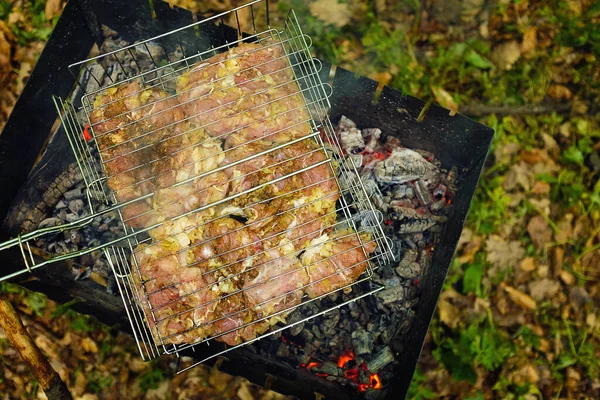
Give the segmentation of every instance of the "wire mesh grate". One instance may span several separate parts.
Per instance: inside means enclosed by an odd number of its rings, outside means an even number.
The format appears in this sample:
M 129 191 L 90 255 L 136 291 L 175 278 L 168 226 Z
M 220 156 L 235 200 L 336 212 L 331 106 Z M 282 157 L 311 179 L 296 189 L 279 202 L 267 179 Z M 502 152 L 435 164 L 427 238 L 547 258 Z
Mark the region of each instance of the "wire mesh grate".
M 79 80 L 84 76 L 96 82 L 77 99 L 55 101 L 86 184 L 88 194 L 109 206 L 103 212 L 118 211 L 125 233 L 123 237 L 81 252 L 62 255 L 38 264 L 29 264 L 25 253 L 30 251 L 28 241 L 45 232 L 36 232 L 12 242 L 20 246 L 28 269 L 102 248 L 114 272 L 140 352 L 146 359 L 220 341 L 230 345 L 225 351 L 216 347 L 210 358 L 327 312 L 330 308 L 290 325 L 285 319 L 292 311 L 338 291 L 355 294 L 335 308 L 384 288 L 378 287 L 358 293 L 351 288 L 370 279 L 374 264 L 392 261 L 391 249 L 381 229 L 382 217 L 373 207 L 351 158 L 344 156 L 328 118 L 330 90 L 319 79 L 320 63 L 310 55 L 310 38 L 303 34 L 292 10 L 280 31 L 271 27 L 266 11 L 266 21 L 251 20 L 254 32 L 248 36 L 240 31 L 238 11 L 247 6 L 254 18 L 260 0 L 177 30 L 69 66 Z M 237 22 L 237 30 L 221 24 L 226 19 Z M 98 213 L 91 212 L 91 216 L 72 225 L 90 222 Z

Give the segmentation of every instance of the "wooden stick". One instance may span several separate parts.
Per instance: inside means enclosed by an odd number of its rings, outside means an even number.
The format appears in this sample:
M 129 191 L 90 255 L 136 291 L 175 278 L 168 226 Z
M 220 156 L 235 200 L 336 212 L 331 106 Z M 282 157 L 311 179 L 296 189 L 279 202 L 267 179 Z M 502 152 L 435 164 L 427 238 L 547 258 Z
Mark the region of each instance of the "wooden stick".
M 4 330 L 6 335 L 11 343 L 17 350 L 27 365 L 33 375 L 38 381 L 49 400 L 73 400 L 67 387 L 58 374 L 51 366 L 35 343 L 29 335 L 21 321 L 16 311 L 4 293 L 0 292 L 0 327 Z

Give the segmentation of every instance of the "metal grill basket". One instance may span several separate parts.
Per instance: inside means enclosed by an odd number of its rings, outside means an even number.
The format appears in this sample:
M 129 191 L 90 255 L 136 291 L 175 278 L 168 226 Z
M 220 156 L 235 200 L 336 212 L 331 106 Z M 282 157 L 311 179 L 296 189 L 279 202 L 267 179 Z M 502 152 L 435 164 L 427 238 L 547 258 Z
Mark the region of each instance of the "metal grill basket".
M 352 294 L 332 308 L 339 307 L 384 288 L 371 284 L 369 290 L 352 291 L 351 287 L 369 279 L 376 264 L 392 261 L 391 248 L 381 229 L 382 215 L 371 206 L 369 189 L 364 186 L 350 157 L 343 153 L 328 118 L 330 87 L 319 80 L 320 62 L 310 56 L 311 39 L 303 34 L 292 10 L 280 30 L 270 27 L 268 1 L 259 0 L 181 28 L 68 66 L 79 81 L 92 79 L 97 85 L 76 88 L 71 100 L 54 99 L 87 188 L 88 198 L 96 198 L 108 206 L 103 211 L 90 210 L 89 216 L 66 225 L 38 230 L 0 245 L 0 250 L 19 245 L 27 268 L 0 279 L 6 279 L 56 261 L 102 249 L 114 272 L 140 352 L 144 360 L 236 336 L 226 349 L 216 346 L 210 358 L 305 321 L 286 322 L 286 317 L 295 309 L 339 291 Z M 106 213 L 117 211 L 126 235 L 86 250 L 63 254 L 36 264 L 30 242 L 49 232 L 79 227 Z M 302 280 L 290 289 L 251 306 L 235 307 L 235 299 L 251 290 L 294 280 L 299 270 L 310 271 L 347 254 L 350 263 L 328 275 Z M 272 76 L 289 78 L 252 91 L 256 104 L 235 110 L 233 101 L 198 109 L 201 100 L 229 92 L 233 80 L 246 73 L 255 75 L 243 85 L 273 81 Z M 292 214 L 295 220 L 286 227 L 252 242 L 241 241 L 239 246 L 224 247 L 216 244 L 234 238 L 247 238 L 245 230 Z M 199 71 L 223 68 L 230 64 L 239 69 L 210 81 L 210 93 L 193 94 L 200 85 L 185 87 L 186 79 Z M 163 259 L 178 265 L 178 273 L 202 273 L 188 282 L 176 274 L 162 280 L 144 271 L 144 263 L 157 263 Z M 275 110 L 286 104 L 283 110 L 217 135 L 212 129 L 257 110 Z M 251 128 L 284 120 L 283 125 L 263 136 L 238 142 L 228 140 L 236 134 L 250 135 Z M 173 238 L 211 230 L 227 218 L 230 223 L 225 230 L 183 245 Z M 191 187 L 198 193 L 213 193 L 221 184 L 226 185 L 226 195 L 195 202 L 179 196 Z M 294 197 L 293 206 L 244 221 L 250 210 L 255 211 L 259 205 L 280 204 Z M 143 181 L 153 182 L 166 171 L 152 168 L 170 159 L 169 174 L 175 177 L 171 184 L 140 189 Z M 298 256 L 303 266 L 258 279 L 270 262 L 281 266 Z M 314 289 L 344 274 L 351 274 L 354 267 L 364 271 L 358 279 L 349 279 L 327 291 Z M 127 95 L 139 103 L 103 116 L 126 100 L 110 97 L 124 88 L 136 88 Z M 303 213 L 336 198 L 335 208 L 310 220 Z M 217 250 L 206 259 L 186 261 L 193 249 L 202 249 L 207 242 Z M 223 141 L 226 148 L 188 160 L 182 156 Z M 310 259 L 314 252 L 337 243 L 347 243 L 343 251 Z M 252 17 L 251 35 L 241 32 L 239 13 L 249 13 Z M 305 232 L 293 241 L 286 239 L 267 249 L 266 241 L 298 232 Z M 237 333 L 269 324 L 268 330 L 258 330 L 239 341 Z M 219 44 L 206 39 L 204 32 L 223 31 Z M 314 239 L 314 231 L 301 231 L 317 221 L 324 235 Z M 302 248 L 289 257 L 285 245 L 303 243 Z M 321 170 L 325 176 L 306 184 L 306 176 Z M 128 129 L 139 133 L 116 142 L 114 138 Z M 267 101 L 255 100 L 281 89 L 283 94 Z M 265 147 L 265 139 L 295 133 L 286 140 L 275 140 Z M 205 271 L 196 267 L 218 259 L 220 263 Z M 144 160 L 124 168 L 116 162 L 133 159 Z M 286 184 L 302 179 L 305 184 L 287 191 Z M 254 56 L 258 61 L 244 68 L 241 62 Z M 211 120 L 205 116 L 228 112 L 225 117 Z M 113 183 L 134 176 L 138 177 L 126 185 Z M 160 194 L 176 199 L 157 204 Z M 216 312 L 218 306 L 229 303 L 231 310 Z M 171 149 L 141 157 L 154 148 Z M 259 55 L 278 53 L 277 57 L 260 60 Z M 168 291 L 173 296 L 159 301 L 156 297 Z M 212 178 L 227 176 L 219 183 L 207 184 Z M 328 307 L 309 317 L 313 318 L 332 310 Z M 139 179 L 140 170 L 155 174 Z M 171 140 L 188 144 L 168 147 Z M 280 67 L 263 74 L 270 64 Z M 259 163 L 259 167 L 248 171 L 243 168 Z M 195 139 L 191 144 L 183 141 L 192 135 Z M 235 28 L 222 29 L 226 21 Z M 254 179 L 259 173 L 270 179 Z M 151 260 L 139 263 L 148 253 Z M 241 45 L 247 50 L 236 54 Z M 171 325 L 188 323 L 176 329 Z M 204 167 L 218 158 L 214 166 Z M 143 227 L 136 223 L 143 217 Z

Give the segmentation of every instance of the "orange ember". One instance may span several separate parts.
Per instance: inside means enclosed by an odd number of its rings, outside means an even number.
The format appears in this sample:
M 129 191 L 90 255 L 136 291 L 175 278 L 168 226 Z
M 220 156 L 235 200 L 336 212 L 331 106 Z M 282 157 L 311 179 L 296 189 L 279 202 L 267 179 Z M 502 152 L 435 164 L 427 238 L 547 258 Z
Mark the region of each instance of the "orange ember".
M 381 389 L 382 387 L 381 381 L 378 375 L 376 374 L 371 374 L 370 377 L 370 384 L 360 384 L 359 383 L 358 388 L 360 392 L 365 392 L 368 388 L 375 389 Z
M 311 362 L 307 365 L 306 369 L 310 369 L 316 367 L 320 365 L 320 363 L 316 362 Z
M 370 378 L 371 388 L 377 389 L 381 389 L 382 387 L 381 381 L 378 375 L 377 374 L 373 374 Z
M 345 364 L 350 361 L 354 359 L 354 355 L 353 352 L 349 351 L 341 355 L 337 363 L 338 367 L 340 368 L 344 368 Z

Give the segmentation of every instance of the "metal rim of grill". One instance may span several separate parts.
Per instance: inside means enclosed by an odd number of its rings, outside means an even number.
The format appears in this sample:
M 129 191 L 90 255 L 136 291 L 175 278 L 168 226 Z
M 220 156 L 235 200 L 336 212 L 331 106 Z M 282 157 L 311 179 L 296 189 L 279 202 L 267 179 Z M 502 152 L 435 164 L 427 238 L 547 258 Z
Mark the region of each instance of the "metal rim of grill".
M 173 353 L 202 344 L 210 345 L 210 341 L 229 333 L 282 314 L 286 315 L 297 308 L 338 291 L 342 291 L 370 279 L 374 265 L 371 261 L 376 258 L 385 262 L 393 258 L 390 246 L 381 229 L 382 215 L 375 211 L 369 199 L 370 195 L 363 185 L 351 158 L 343 158 L 340 154 L 340 147 L 327 116 L 330 107 L 326 87 L 319 77 L 320 63 L 310 56 L 310 39 L 302 33 L 293 11 L 290 12 L 283 29 L 277 30 L 270 27 L 267 10 L 266 30 L 257 32 L 254 8 L 256 4 L 264 2 L 268 11 L 268 1 L 261 0 L 256 1 L 199 22 L 138 43 L 71 65 L 70 69 L 76 74 L 89 73 L 98 83 L 100 87 L 97 91 L 83 94 L 81 107 L 74 107 L 73 101 L 67 102 L 55 97 L 55 102 L 86 184 L 88 197 L 94 197 L 110 205 L 107 210 L 96 213 L 91 209 L 91 215 L 82 220 L 66 225 L 61 228 L 77 227 L 92 221 L 95 216 L 117 210 L 126 233 L 123 238 L 75 253 L 62 255 L 35 265 L 28 241 L 56 228 L 37 231 L 11 242 L 20 245 L 27 268 L 22 272 L 25 272 L 60 259 L 70 258 L 100 249 L 104 251 L 116 277 L 118 286 L 141 354 L 144 359 L 154 358 L 162 353 Z M 270 46 L 282 46 L 284 52 L 283 57 L 293 79 L 280 85 L 295 84 L 298 90 L 289 96 L 301 96 L 309 118 L 298 124 L 310 124 L 310 133 L 267 149 L 263 153 L 267 154 L 310 139 L 319 146 L 310 152 L 321 152 L 327 156 L 325 160 L 252 187 L 244 191 L 201 206 L 192 210 L 181 213 L 169 220 L 163 221 L 141 229 L 134 229 L 128 225 L 121 212 L 124 207 L 154 196 L 154 192 L 126 201 L 119 201 L 113 191 L 108 190 L 106 182 L 111 176 L 107 172 L 106 164 L 112 160 L 104 160 L 101 153 L 108 148 L 100 148 L 97 141 L 101 135 L 107 135 L 111 132 L 95 134 L 93 126 L 107 121 L 93 123 L 89 115 L 99 107 L 94 107 L 94 98 L 100 93 L 128 82 L 143 81 L 140 91 L 161 87 L 168 94 L 166 86 L 170 81 L 175 80 L 183 73 L 191 70 L 198 61 L 203 61 L 206 56 L 219 54 L 246 42 L 259 43 L 261 49 Z M 340 195 L 334 213 L 343 218 L 328 225 L 320 230 L 346 225 L 352 228 L 352 234 L 358 238 L 359 245 L 345 251 L 361 248 L 365 260 L 345 267 L 343 271 L 357 267 L 364 262 L 367 264 L 366 271 L 358 280 L 308 300 L 303 292 L 303 302 L 251 321 L 228 331 L 212 335 L 196 342 L 179 344 L 169 343 L 170 337 L 166 337 L 150 327 L 148 317 L 143 308 L 146 303 L 154 326 L 167 318 L 173 318 L 179 314 L 161 318 L 156 316 L 155 310 L 169 305 L 153 306 L 149 296 L 155 293 L 148 291 L 135 256 L 130 258 L 128 254 L 135 255 L 137 246 L 152 240 L 144 234 L 162 226 L 166 223 L 188 217 L 220 204 L 224 204 L 242 196 L 309 170 L 320 165 L 327 165 Z M 135 59 L 132 49 L 138 46 L 144 46 L 150 55 L 148 43 L 170 39 L 188 30 L 197 37 L 197 27 L 213 23 L 231 15 L 235 17 L 237 24 L 237 40 L 204 50 L 192 55 L 184 55 L 183 59 L 171 62 L 163 65 L 153 60 L 153 68 L 130 77 L 121 63 L 123 58 L 118 57 L 126 53 Z M 378 287 L 365 293 L 356 295 L 350 299 L 302 320 L 284 324 L 259 335 L 253 339 L 217 352 L 206 358 L 184 368 L 180 372 L 206 360 L 293 326 L 371 294 L 384 288 Z M 112 57 L 122 70 L 124 77 L 120 80 L 115 80 L 104 71 L 111 83 L 105 86 L 100 85 L 104 78 L 95 76 L 87 67 L 92 63 L 96 63 Z M 255 154 L 177 182 L 172 187 L 182 186 L 245 162 L 250 161 L 262 154 Z M 243 36 L 239 26 L 238 11 L 249 6 L 252 17 L 253 35 Z M 93 140 L 87 141 L 81 133 L 82 129 L 78 112 L 83 112 L 93 133 Z M 266 303 L 300 290 L 339 273 L 339 268 L 334 273 L 265 301 Z M 371 255 L 364 250 L 364 246 L 372 241 L 376 243 L 378 249 Z M 329 260 L 333 255 L 302 266 L 304 270 L 317 263 Z M 359 234 L 366 232 L 370 233 L 370 239 L 365 243 Z M 127 110 L 124 114 L 140 110 L 153 104 L 149 103 L 132 110 Z M 361 228 L 357 227 L 356 218 L 357 214 L 365 222 Z M 269 281 L 276 279 L 296 271 L 296 270 L 270 277 Z M 307 204 L 302 204 L 286 210 L 283 213 L 302 208 Z M 227 297 L 243 292 L 248 288 L 240 288 L 238 292 L 227 293 Z M 194 292 L 182 294 L 175 302 L 194 293 Z M 206 287 L 196 288 L 196 292 L 207 288 L 215 283 L 209 283 Z M 294 189 L 302 192 L 310 185 Z M 177 97 L 179 93 L 168 95 L 167 99 Z M 27 260 L 26 253 L 30 253 L 31 266 Z M 203 323 L 209 325 L 219 320 L 211 320 Z M 139 124 L 140 120 L 131 121 L 132 126 Z M 218 267 L 224 269 L 230 267 L 233 263 Z M 178 314 L 191 312 L 195 309 L 187 309 Z M 251 270 L 245 270 L 235 275 L 245 274 Z M 149 136 L 156 132 L 150 131 L 143 134 Z M 136 284 L 134 274 L 142 285 Z M 190 131 L 177 134 L 183 137 Z M 314 200 L 314 202 L 323 200 L 324 196 Z M 177 332 L 170 336 L 183 334 L 185 332 Z M 194 142 L 190 147 L 203 144 Z M 241 264 L 246 259 L 234 261 Z M 175 125 L 183 121 L 179 120 L 170 125 Z M 312 183 L 317 186 L 325 181 Z M 146 115 L 141 119 L 148 119 L 151 115 Z M 302 153 L 298 158 L 305 156 L 309 153 Z M 196 116 L 185 116 L 186 120 Z M 310 220 L 302 224 L 308 224 L 315 220 Z M 1 249 L 9 246 L 0 244 Z M 189 102 L 199 100 L 193 97 Z M 165 129 L 164 125 L 155 131 Z M 183 151 L 190 148 L 182 148 L 177 151 Z M 100 156 L 100 166 L 96 161 Z M 152 159 L 151 163 L 161 161 Z M 172 284 L 176 287 L 182 282 Z M 235 147 L 222 152 L 232 151 Z M 165 75 L 161 73 L 165 71 L 170 71 Z M 264 218 L 273 218 L 272 214 Z M 224 217 L 218 215 L 215 220 Z M 223 252 L 214 256 L 223 256 Z M 196 306 L 204 307 L 207 303 Z M 224 315 L 221 319 L 232 316 Z M 220 104 L 217 108 L 227 106 Z M 244 143 L 238 146 L 244 146 L 249 143 Z M 240 310 L 235 313 L 240 313 L 246 310 Z M 283 130 L 291 128 L 287 125 Z M 237 251 L 239 247 L 229 251 Z M 214 301 L 222 301 L 220 297 Z M 253 253 L 249 258 L 256 257 Z M 245 224 L 241 229 L 247 229 Z M 133 151 L 144 150 L 137 148 Z M 191 329 L 199 328 L 194 325 Z M 128 140 L 140 139 L 136 137 Z M 205 221 L 206 225 L 212 221 Z M 233 279 L 230 275 L 226 279 Z M 214 121 L 208 124 L 220 122 Z

